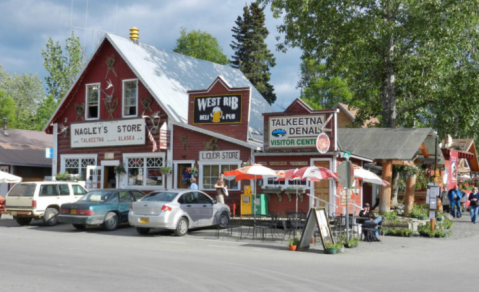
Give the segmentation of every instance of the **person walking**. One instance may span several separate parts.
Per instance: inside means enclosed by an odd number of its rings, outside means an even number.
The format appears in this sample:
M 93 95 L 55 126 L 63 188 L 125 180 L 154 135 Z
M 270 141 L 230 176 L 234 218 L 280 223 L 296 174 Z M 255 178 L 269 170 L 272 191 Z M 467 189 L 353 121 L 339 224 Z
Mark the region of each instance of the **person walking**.
M 479 209 L 479 197 L 478 188 L 476 187 L 474 187 L 471 194 L 469 195 L 468 199 L 470 202 L 470 206 L 471 222 L 475 224 L 476 223 Z
M 227 187 L 224 181 L 224 175 L 220 173 L 220 177 L 217 181 L 214 187 L 216 188 L 216 196 L 217 202 L 224 204 L 224 199 L 225 191 Z
M 190 184 L 189 189 L 196 190 L 198 190 L 198 185 L 196 183 L 196 179 L 193 177 L 191 177 L 190 180 Z
M 460 218 L 461 216 L 461 205 L 460 201 L 463 195 L 460 189 L 458 189 L 457 184 L 450 190 L 449 191 L 447 196 L 448 198 L 450 203 L 450 207 L 451 215 L 455 218 Z

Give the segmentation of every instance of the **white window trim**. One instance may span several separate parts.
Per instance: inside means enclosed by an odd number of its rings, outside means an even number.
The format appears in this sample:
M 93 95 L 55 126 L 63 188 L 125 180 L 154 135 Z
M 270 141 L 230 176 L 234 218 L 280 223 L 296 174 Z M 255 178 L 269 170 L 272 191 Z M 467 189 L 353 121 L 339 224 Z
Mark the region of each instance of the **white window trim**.
M 122 80 L 122 107 L 121 109 L 122 113 L 122 117 L 137 117 L 138 115 L 139 110 L 138 107 L 138 93 L 139 89 L 138 84 L 138 79 L 124 79 L 126 80 Z M 135 81 L 137 90 L 136 93 L 136 114 L 132 115 L 125 115 L 124 106 L 125 108 L 125 83 L 128 82 L 133 82 L 131 81 Z
M 206 165 L 237 165 L 237 169 L 241 167 L 242 161 L 235 160 L 231 161 L 224 161 L 226 160 L 218 161 L 209 160 L 207 161 L 199 161 L 198 164 L 199 170 L 198 168 L 199 174 L 198 181 L 199 189 L 209 191 L 214 191 L 217 189 L 205 189 L 203 186 L 203 166 Z M 238 185 L 238 191 L 241 191 L 241 183 L 239 180 Z
M 100 108 L 101 90 L 101 83 L 87 83 L 89 84 L 85 84 L 85 111 L 84 116 L 85 114 L 85 120 L 99 120 L 100 118 Z M 98 105 L 97 103 L 98 111 L 98 117 L 96 118 L 90 118 L 88 117 L 89 113 L 88 91 L 88 87 L 91 86 L 96 86 L 94 85 L 98 86 Z
M 165 153 L 163 152 L 152 153 L 154 152 L 150 153 L 124 153 L 123 156 L 123 164 L 127 170 L 127 174 L 125 175 L 125 179 L 128 179 L 128 158 L 146 158 L 157 157 L 162 158 L 164 167 L 166 164 L 166 160 Z M 146 190 L 150 190 L 153 188 L 158 189 L 165 189 L 166 182 L 166 178 L 164 177 L 162 181 L 162 185 L 160 186 L 153 186 L 143 185 L 139 186 L 139 185 L 130 186 L 127 182 L 124 184 L 124 188 L 131 189 Z M 146 168 L 146 163 L 144 167 Z
M 68 159 L 94 159 L 95 161 L 95 166 L 99 165 L 98 164 L 98 155 L 96 154 L 62 154 L 61 156 L 60 154 L 60 159 L 61 163 L 60 168 L 60 173 L 64 173 L 65 171 L 65 160 Z M 81 169 L 81 164 L 79 166 Z

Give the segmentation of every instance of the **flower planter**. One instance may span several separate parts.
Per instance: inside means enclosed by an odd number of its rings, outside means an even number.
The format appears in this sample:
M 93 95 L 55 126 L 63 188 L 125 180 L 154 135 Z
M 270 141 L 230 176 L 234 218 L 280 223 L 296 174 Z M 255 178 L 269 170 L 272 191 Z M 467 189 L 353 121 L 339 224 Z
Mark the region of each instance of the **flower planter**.
M 336 254 L 337 252 L 337 248 L 327 248 L 329 249 L 325 249 L 325 253 L 328 254 Z
M 288 249 L 292 251 L 296 251 L 297 247 L 298 246 L 288 246 Z

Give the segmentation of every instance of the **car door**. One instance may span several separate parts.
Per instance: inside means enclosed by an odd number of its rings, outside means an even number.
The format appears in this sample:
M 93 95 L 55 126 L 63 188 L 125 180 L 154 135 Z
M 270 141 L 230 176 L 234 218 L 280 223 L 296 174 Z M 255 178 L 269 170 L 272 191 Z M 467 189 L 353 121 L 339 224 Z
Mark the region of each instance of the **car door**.
M 206 195 L 200 192 L 194 192 L 197 199 L 198 205 L 199 219 L 199 223 L 198 227 L 206 226 L 210 226 L 214 224 L 214 215 L 215 217 L 212 199 Z
M 76 201 L 70 192 L 70 188 L 68 183 L 64 183 L 66 184 L 58 184 L 58 190 L 60 197 L 60 204 L 70 203 Z
M 135 201 L 135 197 L 132 195 L 130 191 L 123 190 L 125 191 L 119 191 L 119 199 L 118 210 L 120 214 L 120 222 L 127 222 L 128 220 L 128 214 L 131 204 Z
M 46 184 L 40 184 L 39 186 L 39 190 L 37 202 L 37 210 L 42 211 L 46 210 L 47 207 L 51 205 L 56 205 L 61 206 L 60 193 L 59 195 L 58 185 L 56 184 L 44 183 Z
M 190 222 L 190 227 L 195 227 L 199 226 L 199 222 L 200 216 L 199 210 L 198 210 L 200 206 L 197 202 L 197 198 L 193 192 L 186 192 L 180 197 L 178 201 L 180 204 L 180 209 L 181 209 L 183 213 L 187 214 L 190 219 L 193 222 Z

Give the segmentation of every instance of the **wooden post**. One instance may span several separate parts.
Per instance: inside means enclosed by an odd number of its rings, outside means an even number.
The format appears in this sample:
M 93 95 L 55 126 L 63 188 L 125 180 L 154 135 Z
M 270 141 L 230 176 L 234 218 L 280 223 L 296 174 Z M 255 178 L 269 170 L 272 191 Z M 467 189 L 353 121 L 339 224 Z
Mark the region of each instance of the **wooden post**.
M 382 169 L 382 179 L 390 183 L 390 186 L 382 186 L 381 189 L 379 208 L 379 214 L 383 214 L 390 211 L 391 196 L 392 170 L 392 160 L 383 160 Z
M 408 214 L 411 212 L 414 202 L 415 189 L 416 179 L 416 175 L 410 177 L 408 176 L 406 180 L 406 187 L 404 201 L 405 210 L 404 208 L 404 214 Z

